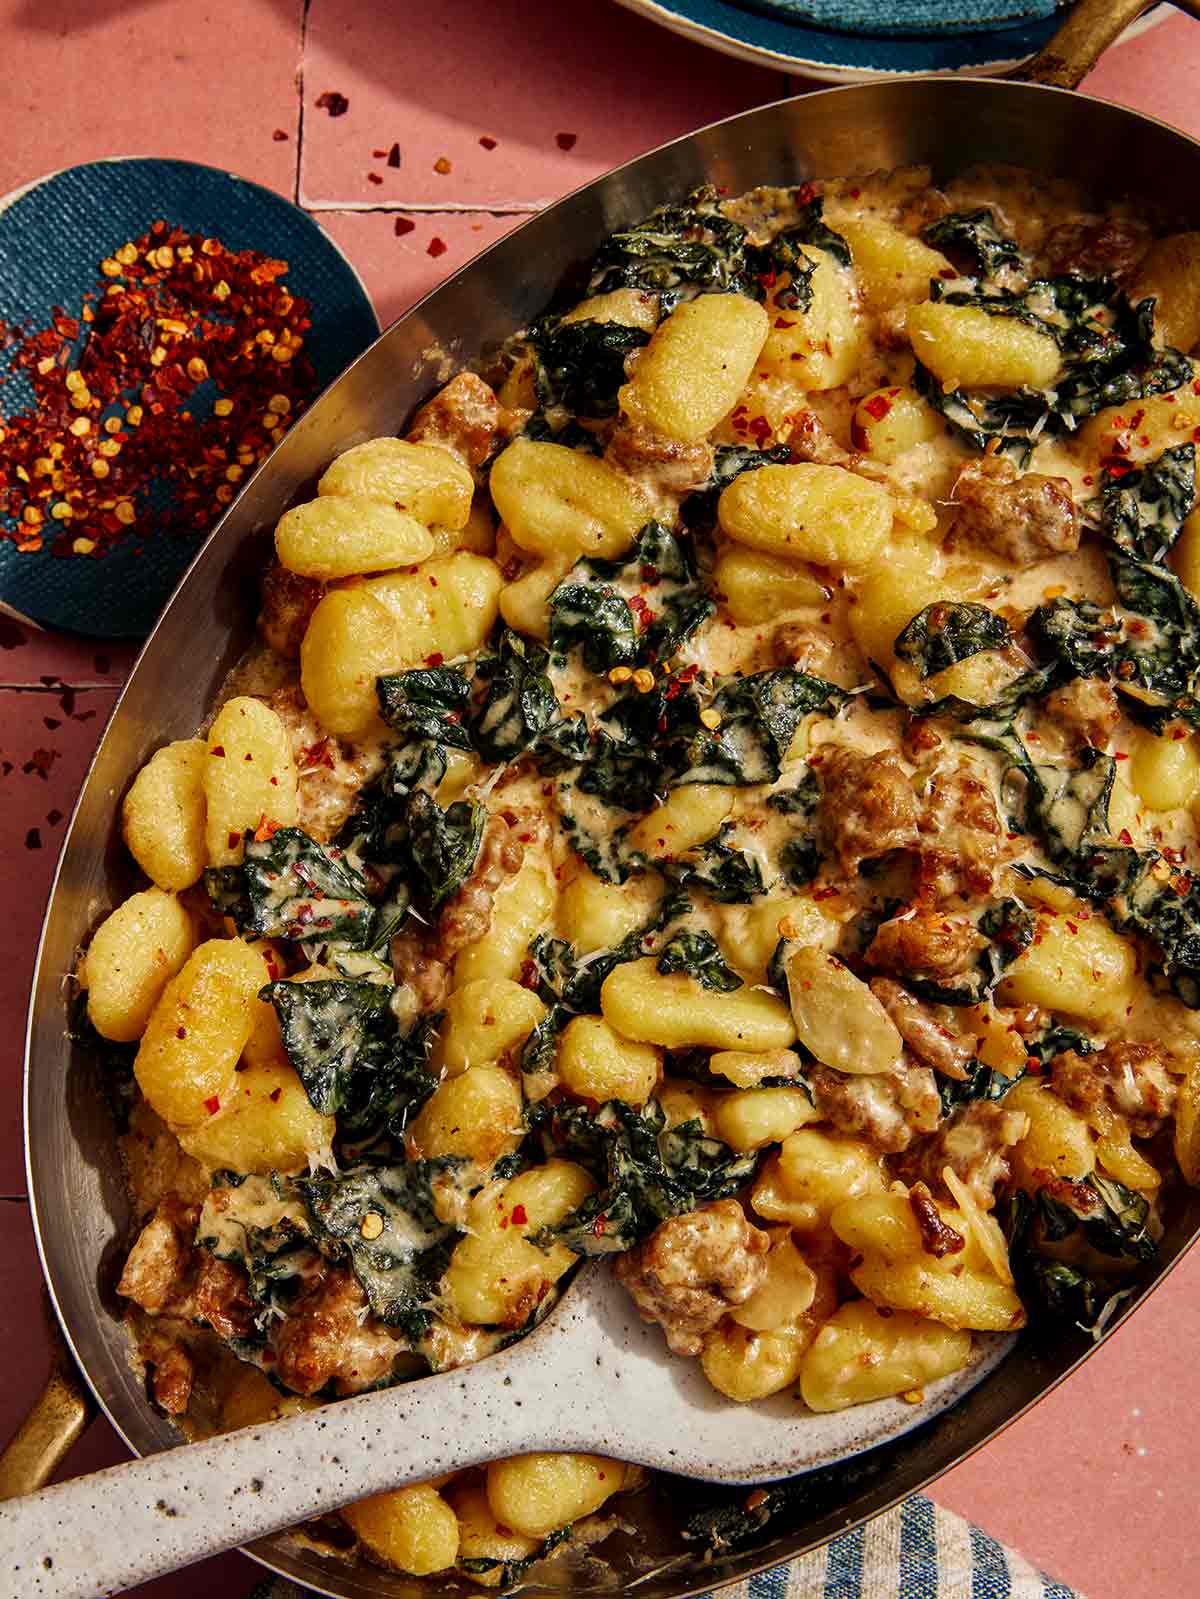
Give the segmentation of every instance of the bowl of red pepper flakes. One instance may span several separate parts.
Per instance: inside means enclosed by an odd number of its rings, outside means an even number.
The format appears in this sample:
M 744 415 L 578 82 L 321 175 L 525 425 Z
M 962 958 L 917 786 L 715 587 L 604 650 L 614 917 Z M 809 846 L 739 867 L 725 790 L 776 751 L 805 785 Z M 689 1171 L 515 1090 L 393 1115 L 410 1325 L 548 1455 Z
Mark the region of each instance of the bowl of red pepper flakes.
M 98 162 L 62 171 L 19 192 L 0 208 L 0 603 L 36 623 L 105 638 L 144 637 L 212 526 L 309 403 L 378 335 L 379 327 L 368 297 L 352 267 L 310 217 L 279 195 L 227 173 L 188 162 L 143 158 Z

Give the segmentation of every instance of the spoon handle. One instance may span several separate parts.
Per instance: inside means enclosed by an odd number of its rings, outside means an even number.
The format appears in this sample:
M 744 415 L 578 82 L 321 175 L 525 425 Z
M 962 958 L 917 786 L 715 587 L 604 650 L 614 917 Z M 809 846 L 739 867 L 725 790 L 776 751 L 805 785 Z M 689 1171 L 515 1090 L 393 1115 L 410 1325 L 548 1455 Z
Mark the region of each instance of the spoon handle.
M 123 1464 L 0 1505 L 0 1594 L 20 1594 L 23 1599 L 99 1599 L 225 1549 L 237 1546 L 369 1495 L 531 1447 L 563 1380 L 545 1340 L 535 1337 L 472 1368 L 445 1373 Z

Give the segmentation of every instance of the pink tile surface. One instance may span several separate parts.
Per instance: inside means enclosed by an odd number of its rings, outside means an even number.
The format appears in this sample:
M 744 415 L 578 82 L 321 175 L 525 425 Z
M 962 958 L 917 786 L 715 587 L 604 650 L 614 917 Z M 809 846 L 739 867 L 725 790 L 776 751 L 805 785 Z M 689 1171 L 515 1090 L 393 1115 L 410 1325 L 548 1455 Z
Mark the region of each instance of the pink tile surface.
M 305 63 L 305 113 L 301 193 L 305 205 L 381 204 L 508 209 L 540 206 L 628 158 L 708 121 L 785 94 L 783 77 L 709 53 L 611 5 L 610 0 L 573 0 L 568 18 L 558 0 L 527 0 L 520 5 L 447 0 L 432 8 L 404 0 L 390 8 L 391 26 L 384 26 L 374 0 L 314 0 L 309 11 Z M 350 108 L 337 118 L 316 107 L 316 99 L 330 91 L 345 95 Z M 372 155 L 399 145 L 402 164 L 394 170 Z M 480 137 L 497 140 L 494 150 L 481 147 Z
M 1166 20 L 1108 53 L 1082 85 L 1084 92 L 1145 112 L 1200 138 L 1200 22 L 1180 14 L 1168 14 Z
M 520 215 L 498 216 L 488 212 L 408 213 L 338 211 L 320 213 L 321 224 L 356 267 L 362 277 L 384 327 L 486 247 L 524 220 Z M 396 222 L 413 225 L 411 231 L 396 235 Z
M 939 1502 L 971 1518 L 1060 1579 L 1077 1585 L 1089 1599 L 1193 1599 L 1200 1590 L 1195 1574 L 1197 1488 L 1200 1483 L 1194 1416 L 1200 1393 L 1195 1340 L 1200 1320 L 1200 1255 L 1194 1250 L 1155 1294 L 1070 1380 L 971 1460 L 944 1476 L 931 1491 Z
M 105 156 L 156 154 L 222 166 L 285 192 L 293 192 L 296 157 L 295 114 L 301 0 L 242 0 L 235 32 L 229 8 L 214 1 L 138 0 L 118 5 L 97 5 L 88 0 L 1 0 L 0 27 L 8 67 L 4 94 L 4 137 L 0 144 L 0 194 L 56 169 Z M 290 133 L 287 142 L 272 139 L 276 127 Z
M 100 685 L 118 687 L 123 683 L 137 653 L 137 646 L 127 643 L 85 639 L 26 626 L 0 614 L 0 688 L 14 685 L 43 684 L 52 679 L 80 687 Z
M 0 804 L 4 819 L 4 847 L 0 854 L 0 902 L 12 912 L 0 917 L 0 1136 L 0 1197 L 25 1192 L 20 1110 L 24 1022 L 38 931 L 64 828 L 85 771 L 115 696 L 111 689 L 35 691 L 0 690 Z

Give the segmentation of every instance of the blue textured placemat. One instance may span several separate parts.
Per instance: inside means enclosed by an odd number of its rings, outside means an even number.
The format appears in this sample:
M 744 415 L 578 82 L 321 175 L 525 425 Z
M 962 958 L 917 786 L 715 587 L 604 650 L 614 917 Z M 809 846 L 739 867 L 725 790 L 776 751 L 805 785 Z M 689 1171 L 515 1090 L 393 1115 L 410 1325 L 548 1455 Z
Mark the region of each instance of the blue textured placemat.
M 714 1591 L 723 1599 L 1083 1599 L 1083 1595 L 1038 1571 L 1030 1562 L 957 1515 L 918 1495 L 891 1511 L 799 1559 Z M 254 1589 L 248 1599 L 316 1599 L 312 1590 L 285 1579 L 268 1579 Z
M 1050 18 L 1065 0 L 736 0 L 739 5 L 808 25 L 837 32 L 882 37 L 902 37 L 929 34 L 958 34 L 1006 28 Z
M 99 262 L 162 218 L 191 232 L 216 237 L 233 250 L 251 249 L 288 261 L 287 287 L 312 303 L 312 326 L 305 345 L 322 389 L 378 335 L 378 321 L 361 281 L 337 248 L 308 215 L 276 193 L 217 169 L 179 160 L 136 158 L 91 163 L 67 169 L 32 186 L 0 211 L 0 319 L 46 327 L 55 304 L 77 316 L 84 293 L 97 285 Z M 97 560 L 18 551 L 9 540 L 0 540 L 0 598 L 17 611 L 45 625 L 111 639 L 144 637 L 201 543 L 203 536 L 173 535 L 147 541 L 141 556 L 128 544 Z

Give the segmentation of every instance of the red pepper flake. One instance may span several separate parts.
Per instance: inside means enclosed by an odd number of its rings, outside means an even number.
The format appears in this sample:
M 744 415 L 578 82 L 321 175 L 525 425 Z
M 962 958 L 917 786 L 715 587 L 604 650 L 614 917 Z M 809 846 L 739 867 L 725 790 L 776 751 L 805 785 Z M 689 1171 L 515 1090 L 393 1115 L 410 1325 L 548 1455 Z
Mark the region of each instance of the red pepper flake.
M 1130 758 L 1128 752 L 1116 751 L 1114 754 L 1114 759 L 1118 761 L 1127 760 Z
M 368 181 L 375 185 L 382 185 L 383 179 L 380 175 L 370 170 L 366 175 Z
M 814 891 L 812 898 L 816 901 L 820 901 L 829 899 L 836 896 L 839 891 L 836 887 L 831 886 Z
M 446 253 L 448 247 L 444 241 L 438 236 L 434 236 L 430 241 L 427 247 L 427 254 L 433 258 L 437 258 Z
M 1119 840 L 1124 846 L 1131 846 L 1134 842 L 1131 834 L 1127 828 L 1122 828 L 1118 834 Z
M 259 822 L 254 834 L 255 843 L 269 841 L 279 831 L 282 824 L 270 819 L 263 813 L 260 817 Z
M 241 834 L 232 830 L 227 833 L 227 845 L 229 849 L 236 849 L 241 842 Z
M 788 319 L 781 316 L 776 318 L 773 323 L 773 328 L 783 330 L 794 328 L 797 324 L 794 320 Z
M 892 398 L 899 390 L 894 390 L 887 394 L 881 393 L 873 395 L 863 402 L 863 408 L 874 420 L 879 421 L 890 412 L 892 405 Z
M 559 149 L 565 152 L 574 148 L 578 141 L 578 135 L 570 132 L 558 132 L 555 137 L 555 141 Z
M 387 152 L 386 163 L 389 168 L 398 169 L 401 165 L 401 152 L 398 142 L 394 142 Z
M 35 827 L 31 827 L 27 832 L 25 840 L 25 848 L 28 850 L 39 850 L 43 847 L 39 828 Z
M 483 149 L 490 152 L 497 147 L 498 141 L 493 137 L 487 135 L 479 136 L 478 143 Z
M 449 175 L 453 169 L 453 164 L 446 156 L 440 156 L 435 161 L 433 165 L 433 170 L 440 175 Z
M 281 1088 L 277 1087 L 268 1096 L 272 1103 L 278 1103 L 281 1096 Z
M 440 667 L 444 662 L 444 653 L 435 651 L 425 658 L 425 665 L 429 667 Z
M 289 135 L 284 129 L 276 128 L 273 132 L 272 137 L 275 142 L 283 142 L 289 140 Z
M 1078 925 L 1068 919 L 1064 923 L 1071 934 L 1077 934 L 1079 930 Z
M 317 97 L 315 104 L 318 109 L 326 110 L 331 118 L 336 118 L 346 114 L 349 108 L 349 101 L 345 95 L 336 91 L 326 91 Z
M 394 227 L 394 232 L 397 237 L 401 237 L 414 231 L 416 226 L 415 222 L 406 217 L 399 216 L 395 218 Z
M 258 464 L 303 410 L 316 384 L 304 343 L 311 324 L 309 304 L 286 290 L 287 263 L 254 251 L 231 251 L 220 240 L 158 220 L 139 238 L 114 243 L 77 316 L 54 306 L 47 328 L 0 326 L 1 382 L 20 377 L 32 395 L 27 409 L 6 417 L 0 480 L 0 534 L 21 549 L 47 548 L 54 557 L 99 558 L 124 540 L 138 553 L 151 536 L 203 534 L 237 492 L 228 471 Z M 197 406 L 193 398 L 202 384 L 207 398 Z
M 187 1028 L 181 1025 L 176 1029 L 176 1038 L 181 1041 L 187 1037 Z
M 204 1101 L 204 1107 L 209 1115 L 215 1114 L 220 1108 L 220 1097 L 215 1095 L 208 1098 Z
M 804 206 L 810 204 L 817 196 L 816 186 L 809 181 L 797 187 L 795 199 L 798 206 Z
M 518 1203 L 513 1209 L 511 1213 L 511 1218 L 514 1224 L 519 1225 L 526 1225 L 528 1221 L 528 1215 L 526 1209 L 523 1204 Z
M 604 1213 L 600 1213 L 594 1220 L 592 1226 L 593 1236 L 600 1237 L 604 1236 L 607 1230 L 607 1218 Z

